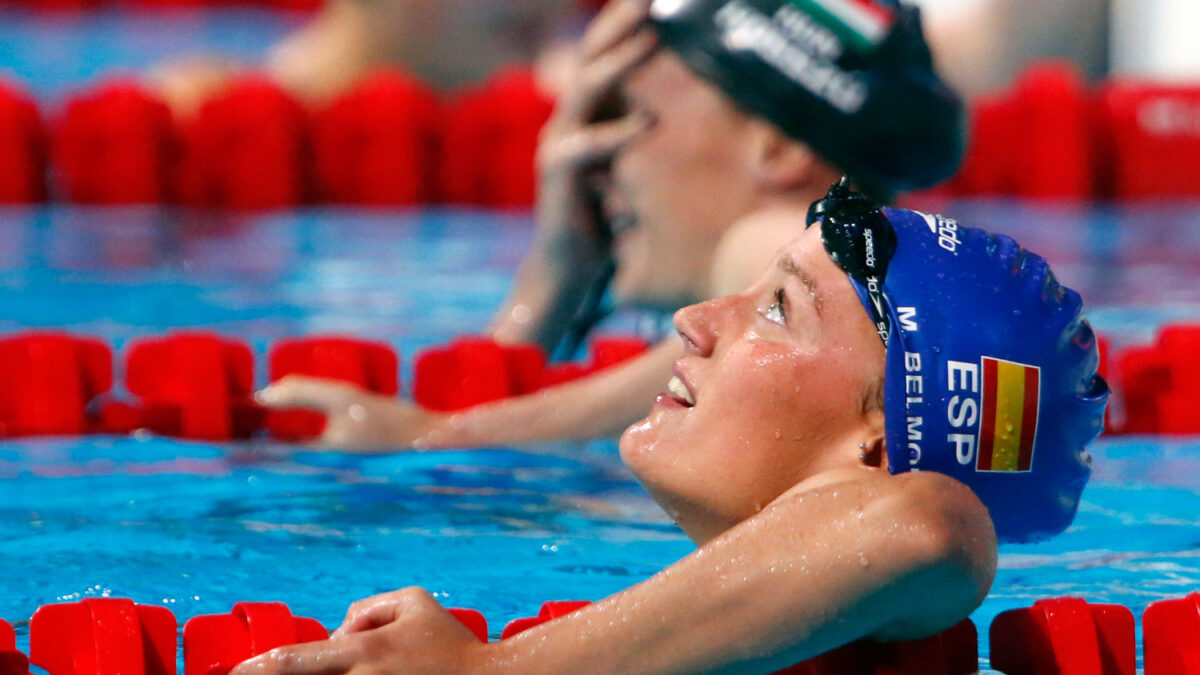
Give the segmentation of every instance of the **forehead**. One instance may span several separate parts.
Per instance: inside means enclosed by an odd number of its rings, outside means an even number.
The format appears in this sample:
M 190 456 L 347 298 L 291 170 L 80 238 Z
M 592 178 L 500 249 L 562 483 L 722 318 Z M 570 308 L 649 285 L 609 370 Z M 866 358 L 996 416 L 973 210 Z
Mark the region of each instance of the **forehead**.
M 821 290 L 823 296 L 841 296 L 857 305 L 859 301 L 847 274 L 836 265 L 826 251 L 822 240 L 820 227 L 815 225 L 809 227 L 799 236 L 781 249 L 777 256 L 777 266 L 782 269 L 786 268 L 785 262 L 790 261 L 803 270 L 805 276 L 809 277 Z
M 696 75 L 672 52 L 661 48 L 652 58 L 631 73 L 624 86 L 625 95 L 639 99 L 669 102 L 673 108 L 684 109 L 688 106 L 703 105 L 709 108 L 720 109 L 724 112 L 735 113 L 736 109 L 719 89 Z

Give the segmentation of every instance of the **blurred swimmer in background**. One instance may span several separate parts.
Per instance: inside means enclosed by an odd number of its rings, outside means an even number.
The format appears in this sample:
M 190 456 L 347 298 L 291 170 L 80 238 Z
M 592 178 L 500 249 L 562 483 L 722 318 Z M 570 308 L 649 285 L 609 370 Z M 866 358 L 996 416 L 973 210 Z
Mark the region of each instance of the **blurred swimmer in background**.
M 535 245 L 521 266 L 511 295 L 492 328 L 494 337 L 506 342 L 536 342 L 551 350 L 567 336 L 594 286 L 612 269 L 611 290 L 616 302 L 671 311 L 688 304 L 739 291 L 754 280 L 777 250 L 800 233 L 796 222 L 743 217 L 766 208 L 806 208 L 843 174 L 878 197 L 934 184 L 953 173 L 962 153 L 962 106 L 936 74 L 916 9 L 888 2 L 852 3 L 862 14 L 840 17 L 820 11 L 820 4 L 762 0 L 613 0 L 598 16 L 583 39 L 578 72 L 543 133 L 539 151 L 540 188 Z M 643 415 L 682 351 L 679 341 L 670 338 L 639 359 L 564 386 L 450 415 L 312 378 L 289 377 L 261 392 L 261 402 L 274 407 L 307 407 L 325 411 L 329 421 L 319 445 L 352 450 L 464 447 L 617 434 Z
M 1097 373 L 1098 349 L 1077 293 L 1058 284 L 1045 261 L 1007 238 L 916 211 L 884 210 L 838 183 L 811 210 L 779 209 L 755 217 L 804 232 L 780 251 L 765 274 L 743 292 L 685 308 L 674 317 L 682 349 L 670 383 L 646 418 L 621 437 L 621 458 L 699 549 L 641 584 L 501 642 L 481 643 L 425 590 L 409 588 L 357 602 L 329 641 L 280 648 L 237 667 L 233 673 L 618 673 L 771 672 L 861 638 L 895 642 L 933 635 L 965 618 L 987 595 L 996 569 L 997 541 L 1037 541 L 1068 527 L 1092 468 L 1086 445 L 1100 432 L 1109 390 Z
M 263 64 L 245 64 L 215 55 L 195 55 L 164 64 L 150 74 L 151 81 L 177 113 L 187 115 L 244 69 L 259 68 L 303 101 L 317 104 L 345 91 L 373 69 L 385 66 L 399 67 L 437 89 L 449 90 L 483 81 L 495 71 L 506 66 L 538 64 L 546 90 L 555 91 L 561 53 L 572 39 L 571 25 L 583 21 L 586 14 L 583 0 L 327 0 L 317 14 L 303 27 L 271 49 Z

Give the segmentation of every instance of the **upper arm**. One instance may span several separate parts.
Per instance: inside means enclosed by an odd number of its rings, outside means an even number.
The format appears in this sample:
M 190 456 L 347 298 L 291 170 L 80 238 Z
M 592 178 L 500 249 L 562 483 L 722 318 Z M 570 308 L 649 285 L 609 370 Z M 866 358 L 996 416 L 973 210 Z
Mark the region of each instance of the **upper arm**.
M 903 513 L 897 520 L 908 535 L 891 539 L 885 537 L 878 543 L 882 549 L 898 556 L 906 568 L 903 580 L 884 589 L 874 601 L 873 609 L 877 611 L 886 607 L 894 610 L 888 620 L 881 622 L 868 636 L 882 640 L 903 640 L 924 637 L 949 627 L 964 617 L 981 603 L 990 588 L 996 570 L 997 540 L 987 509 L 967 486 L 945 475 L 929 472 L 915 472 L 892 478 L 903 485 L 903 489 L 879 501 L 874 509 Z M 913 611 L 913 599 L 919 599 L 919 611 Z
M 698 551 L 637 586 L 534 631 L 511 646 L 564 670 L 601 662 L 609 666 L 596 672 L 706 672 L 755 668 L 767 672 L 799 662 L 861 638 L 910 639 L 932 635 L 966 617 L 987 592 L 995 567 L 995 538 L 985 509 L 966 488 L 945 477 L 914 475 L 878 476 L 787 493 L 756 515 L 702 546 Z M 581 631 L 589 634 L 589 640 L 577 640 Z

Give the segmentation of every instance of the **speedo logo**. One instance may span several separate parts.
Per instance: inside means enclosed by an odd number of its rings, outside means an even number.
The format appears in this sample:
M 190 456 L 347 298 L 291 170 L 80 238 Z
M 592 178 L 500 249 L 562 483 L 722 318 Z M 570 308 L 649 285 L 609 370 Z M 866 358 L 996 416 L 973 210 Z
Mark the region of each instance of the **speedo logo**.
M 917 212 L 916 213 L 921 216 L 930 230 L 938 239 L 938 243 L 941 248 L 957 256 L 957 247 L 962 243 L 959 237 L 960 231 L 957 221 L 938 215 L 933 215 Z

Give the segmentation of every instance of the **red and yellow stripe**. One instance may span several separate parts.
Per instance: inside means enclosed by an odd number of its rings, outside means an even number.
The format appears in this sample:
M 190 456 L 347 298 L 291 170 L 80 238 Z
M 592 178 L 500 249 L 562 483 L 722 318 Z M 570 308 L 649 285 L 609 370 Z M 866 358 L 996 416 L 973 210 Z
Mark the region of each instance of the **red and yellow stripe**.
M 982 412 L 977 471 L 1023 472 L 1031 470 L 1038 419 L 1040 384 L 1040 369 L 1032 366 L 983 356 L 983 394 L 981 404 Z

